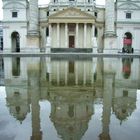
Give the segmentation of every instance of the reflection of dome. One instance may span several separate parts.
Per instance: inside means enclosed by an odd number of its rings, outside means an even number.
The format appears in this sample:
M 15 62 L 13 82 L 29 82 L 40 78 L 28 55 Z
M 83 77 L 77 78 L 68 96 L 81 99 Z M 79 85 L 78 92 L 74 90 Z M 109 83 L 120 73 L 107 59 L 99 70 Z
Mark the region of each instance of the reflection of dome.
M 99 135 L 100 140 L 111 140 L 110 135 L 105 133 L 103 133 Z
M 74 117 L 73 119 L 64 121 L 58 121 L 54 122 L 54 125 L 58 133 L 59 136 L 60 134 L 60 138 L 61 136 L 63 140 L 80 140 L 81 138 L 84 134 L 88 128 L 88 124 L 89 118 L 86 120 L 76 120 Z
M 127 117 L 129 117 L 135 109 L 136 107 L 136 99 L 131 97 L 118 97 L 120 98 L 116 98 L 114 101 L 114 111 L 117 118 L 122 121 L 127 119 Z
M 88 123 L 91 118 L 91 116 L 93 113 L 93 93 L 87 90 L 80 89 L 80 91 L 78 91 L 76 90 L 80 88 L 75 89 L 73 87 L 73 90 L 68 90 L 74 92 L 69 93 L 66 88 L 65 90 L 61 89 L 61 91 L 55 91 L 50 94 L 50 100 L 52 109 L 51 110 L 51 119 L 58 133 L 63 140 L 80 140 L 88 128 Z M 67 87 L 70 88 L 72 87 Z
M 21 98 L 23 97 L 19 94 L 21 93 L 15 92 L 13 95 L 7 96 L 7 104 L 10 110 L 10 112 L 15 118 L 21 122 L 25 119 L 28 112 L 29 112 L 29 108 L 27 100 Z

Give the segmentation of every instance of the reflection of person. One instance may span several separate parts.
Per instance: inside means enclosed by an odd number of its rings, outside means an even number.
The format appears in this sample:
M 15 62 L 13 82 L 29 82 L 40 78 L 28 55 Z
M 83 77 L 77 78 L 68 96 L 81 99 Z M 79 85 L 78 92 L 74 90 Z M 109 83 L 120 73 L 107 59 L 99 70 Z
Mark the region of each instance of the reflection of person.
M 123 76 L 126 80 L 127 79 L 130 77 L 131 71 L 131 62 L 132 60 L 128 58 L 123 58 L 122 60 L 123 66 L 122 68 Z

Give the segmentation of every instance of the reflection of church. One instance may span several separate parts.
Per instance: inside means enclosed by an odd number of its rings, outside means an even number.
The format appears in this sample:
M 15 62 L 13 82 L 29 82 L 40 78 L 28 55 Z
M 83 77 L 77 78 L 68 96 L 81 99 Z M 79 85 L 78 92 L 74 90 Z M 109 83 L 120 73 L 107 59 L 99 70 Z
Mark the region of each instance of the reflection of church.
M 116 117 L 121 123 L 132 114 L 136 107 L 136 88 L 139 86 L 137 82 L 138 81 L 139 69 L 139 63 L 135 62 L 131 63 L 132 73 L 127 80 L 123 76 L 123 71 L 120 71 L 123 66 L 122 60 L 120 58 L 120 64 L 117 70 L 115 60 L 114 58 L 113 63 L 111 59 L 95 58 L 92 60 L 85 60 L 87 61 L 79 60 L 72 61 L 64 60 L 52 60 L 49 58 L 10 58 L 6 57 L 8 58 L 4 58 L 5 80 L 6 91 L 7 97 L 6 96 L 7 105 L 11 113 L 15 118 L 21 122 L 25 119 L 27 114 L 31 111 L 32 117 L 32 135 L 31 139 L 36 140 L 41 140 L 43 134 L 41 130 L 40 117 L 40 108 L 39 101 L 42 99 L 48 100 L 51 104 L 51 109 L 50 118 L 54 125 L 58 135 L 65 140 L 69 139 L 74 140 L 81 139 L 82 137 L 88 129 L 88 124 L 94 114 L 94 106 L 95 102 L 98 103 L 95 98 L 100 98 L 103 100 L 102 123 L 102 131 L 99 136 L 101 140 L 105 139 L 109 140 L 110 138 L 109 128 L 111 112 L 115 113 Z M 135 75 L 133 75 L 133 68 L 138 63 L 137 71 L 135 71 Z

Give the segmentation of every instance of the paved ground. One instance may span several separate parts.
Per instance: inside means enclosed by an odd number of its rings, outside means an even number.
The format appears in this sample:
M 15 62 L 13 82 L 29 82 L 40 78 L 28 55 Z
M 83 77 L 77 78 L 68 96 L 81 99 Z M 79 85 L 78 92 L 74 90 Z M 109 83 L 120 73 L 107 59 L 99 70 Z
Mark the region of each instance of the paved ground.
M 32 56 L 37 57 L 43 56 L 46 57 L 55 57 L 59 58 L 63 57 L 61 58 L 68 57 L 75 57 L 80 58 L 95 57 L 99 57 L 97 56 L 104 57 L 131 57 L 140 58 L 140 53 L 132 53 L 134 54 L 128 53 L 130 54 L 126 53 L 115 53 L 111 54 L 107 53 L 69 53 L 71 52 L 67 53 L 46 53 L 42 52 L 38 53 L 21 53 L 23 52 L 17 53 L 8 53 L 0 52 L 0 56 L 5 57 L 9 57 L 13 56 L 14 58 L 14 56 L 18 57 L 16 56 L 25 57 L 34 57 Z

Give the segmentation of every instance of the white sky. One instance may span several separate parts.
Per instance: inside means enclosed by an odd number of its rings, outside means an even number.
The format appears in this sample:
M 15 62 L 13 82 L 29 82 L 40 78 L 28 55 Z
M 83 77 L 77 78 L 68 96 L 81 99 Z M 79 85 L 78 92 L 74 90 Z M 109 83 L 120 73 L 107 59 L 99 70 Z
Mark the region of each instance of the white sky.
M 50 0 L 39 0 L 39 4 L 48 4 Z M 2 0 L 0 0 L 0 21 L 2 18 Z M 105 1 L 106 0 L 96 0 L 96 3 L 99 4 L 104 5 Z

